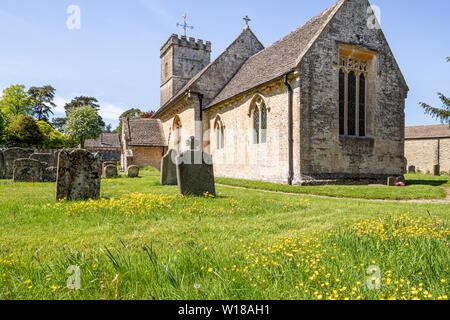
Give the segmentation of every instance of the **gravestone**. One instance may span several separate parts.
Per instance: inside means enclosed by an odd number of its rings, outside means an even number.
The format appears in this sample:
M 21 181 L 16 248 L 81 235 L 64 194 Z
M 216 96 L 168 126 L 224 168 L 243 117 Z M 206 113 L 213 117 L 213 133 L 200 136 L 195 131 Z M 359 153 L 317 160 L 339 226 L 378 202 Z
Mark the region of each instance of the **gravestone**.
M 52 167 L 55 166 L 54 159 L 54 155 L 51 153 L 32 153 L 29 158 L 32 159 L 39 161 L 43 163 L 46 163 L 48 167 Z
M 114 160 L 110 160 L 108 161 L 103 161 L 102 166 L 102 171 L 105 176 L 105 170 L 107 166 L 116 166 L 117 168 L 118 162 Z
M 86 150 L 78 149 L 73 151 L 63 150 L 59 152 L 57 170 L 56 193 L 56 199 L 78 200 L 97 199 L 100 195 L 100 189 L 102 170 L 102 157 L 98 154 L 93 154 Z
M 3 153 L 4 152 L 0 151 L 0 179 L 3 179 L 4 175 L 5 166 L 4 161 Z
M 177 185 L 177 181 L 176 160 L 178 153 L 174 150 L 172 149 L 168 151 L 168 153 L 162 158 L 161 165 L 161 174 L 160 181 L 161 185 Z
M 107 165 L 104 170 L 104 174 L 106 178 L 110 178 L 118 176 L 118 173 L 117 166 L 113 165 Z
M 189 142 L 191 150 L 183 153 L 176 159 L 176 166 L 178 187 L 180 195 L 189 195 L 202 196 L 207 193 L 215 196 L 215 186 L 212 159 L 211 155 L 202 151 L 195 151 L 196 143 L 194 137 L 191 137 Z
M 56 182 L 57 168 L 58 167 L 48 167 L 44 169 L 43 174 L 43 182 Z
M 441 169 L 440 165 L 435 165 L 434 168 L 434 176 L 440 176 L 441 174 Z
M 416 167 L 414 166 L 409 166 L 408 171 L 408 173 L 413 174 L 417 173 L 416 172 Z
M 30 149 L 16 148 L 11 148 L 3 151 L 4 167 L 4 173 L 3 178 L 6 179 L 12 179 L 13 177 L 13 173 L 14 161 L 18 159 L 27 159 L 33 152 L 34 151 Z
M 391 176 L 392 177 L 388 177 L 387 184 L 389 186 L 396 186 L 397 181 L 397 177 Z
M 140 171 L 139 167 L 138 167 L 134 165 L 130 166 L 129 166 L 127 170 L 127 176 L 131 178 L 135 178 L 139 176 L 139 171 Z
M 43 172 L 45 168 L 44 164 L 36 160 L 30 159 L 18 159 L 14 161 L 13 170 L 13 182 L 42 182 L 43 176 Z

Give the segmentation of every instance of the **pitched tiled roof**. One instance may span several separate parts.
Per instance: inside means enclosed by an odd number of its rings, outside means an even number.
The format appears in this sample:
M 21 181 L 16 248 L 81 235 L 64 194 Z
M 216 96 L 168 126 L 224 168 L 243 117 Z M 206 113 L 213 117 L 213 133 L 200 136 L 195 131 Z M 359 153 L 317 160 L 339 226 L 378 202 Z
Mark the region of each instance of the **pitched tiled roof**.
M 450 138 L 450 125 L 433 125 L 429 126 L 423 126 L 405 127 L 405 139 L 416 139 L 439 138 Z
M 156 119 L 137 119 L 123 118 L 123 124 L 125 132 L 125 137 L 127 140 L 129 146 L 136 146 L 159 147 L 166 147 L 167 145 L 164 134 L 162 126 L 161 121 Z
M 120 139 L 118 134 L 107 133 L 103 133 L 96 139 L 85 140 L 85 147 L 94 148 L 120 148 Z
M 263 84 L 276 79 L 291 71 L 297 66 L 301 59 L 317 38 L 337 11 L 346 0 L 340 0 L 320 14 L 272 45 L 249 58 L 231 80 L 215 98 L 211 101 L 207 107 L 212 106 Z

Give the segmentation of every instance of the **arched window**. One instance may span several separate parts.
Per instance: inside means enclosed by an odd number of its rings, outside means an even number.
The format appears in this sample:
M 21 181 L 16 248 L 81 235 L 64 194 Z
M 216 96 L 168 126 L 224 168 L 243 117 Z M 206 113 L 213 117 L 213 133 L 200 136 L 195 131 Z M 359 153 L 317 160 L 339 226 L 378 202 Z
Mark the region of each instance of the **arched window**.
M 181 143 L 182 139 L 181 134 L 181 127 L 182 129 L 181 121 L 178 116 L 176 117 L 175 117 L 173 126 L 174 138 L 174 146 L 178 153 L 181 153 Z
M 251 110 L 250 114 L 253 118 L 253 140 L 254 144 L 263 144 L 267 142 L 268 118 L 268 110 L 267 106 L 264 101 L 261 97 L 257 97 L 251 105 Z
M 265 104 L 263 102 L 261 109 L 261 143 L 266 143 L 267 141 L 267 109 Z
M 216 120 L 215 126 L 216 138 L 216 147 L 219 151 L 220 150 L 224 148 L 224 126 L 219 116 Z

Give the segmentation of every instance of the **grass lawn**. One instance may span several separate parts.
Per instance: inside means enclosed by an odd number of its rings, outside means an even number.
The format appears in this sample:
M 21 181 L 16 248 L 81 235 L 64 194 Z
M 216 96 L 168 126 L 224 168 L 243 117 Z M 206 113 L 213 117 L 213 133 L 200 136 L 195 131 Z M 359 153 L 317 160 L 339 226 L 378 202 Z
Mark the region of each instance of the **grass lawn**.
M 449 204 L 377 202 L 342 199 L 326 199 L 297 195 L 275 194 L 217 186 L 218 197 L 177 197 L 177 187 L 162 187 L 155 171 L 145 170 L 141 179 L 124 178 L 102 180 L 102 200 L 82 202 L 54 202 L 55 184 L 0 184 L 0 299 L 347 299 L 448 299 L 450 254 L 448 248 L 450 233 L 447 221 L 450 216 Z M 69 266 L 79 266 L 81 274 L 81 290 L 68 290 Z M 409 187 L 394 189 L 407 193 L 411 192 Z M 417 186 L 421 188 L 436 188 L 429 186 Z
M 216 183 L 227 185 L 247 188 L 281 192 L 304 194 L 317 195 L 344 198 L 372 199 L 385 200 L 400 200 L 423 199 L 443 199 L 447 196 L 442 188 L 436 188 L 436 186 L 450 186 L 449 177 L 435 177 L 428 175 L 416 174 L 418 175 L 406 175 L 407 187 L 369 186 L 337 186 L 333 185 L 319 186 L 292 186 L 256 181 L 227 178 L 216 178 Z

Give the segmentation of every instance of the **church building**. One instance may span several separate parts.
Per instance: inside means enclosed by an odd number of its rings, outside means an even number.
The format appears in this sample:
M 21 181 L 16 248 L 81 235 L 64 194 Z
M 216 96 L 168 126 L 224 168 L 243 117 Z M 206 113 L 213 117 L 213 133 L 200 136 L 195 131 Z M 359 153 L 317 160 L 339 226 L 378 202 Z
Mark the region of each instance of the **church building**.
M 188 150 L 187 140 L 194 135 L 200 148 L 212 155 L 213 159 L 215 176 L 246 179 L 298 185 L 385 183 L 388 176 L 402 176 L 405 171 L 404 143 L 405 133 L 405 101 L 409 89 L 383 33 L 367 0 L 340 0 L 329 8 L 270 46 L 265 48 L 247 24 L 240 35 L 211 63 L 211 42 L 174 35 L 161 47 L 161 106 L 153 118 L 161 123 L 165 145 L 179 152 Z

